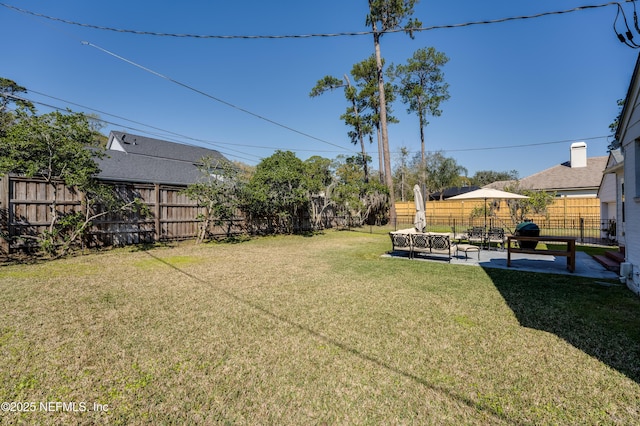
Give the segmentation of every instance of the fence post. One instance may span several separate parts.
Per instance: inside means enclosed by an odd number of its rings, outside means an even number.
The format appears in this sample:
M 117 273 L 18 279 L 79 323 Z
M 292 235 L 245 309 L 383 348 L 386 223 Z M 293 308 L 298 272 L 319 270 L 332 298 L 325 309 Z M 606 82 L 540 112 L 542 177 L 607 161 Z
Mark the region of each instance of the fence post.
M 580 217 L 580 223 L 579 227 L 580 231 L 580 242 L 583 243 L 584 243 L 584 218 Z
M 9 174 L 6 174 L 0 178 L 0 253 L 10 254 L 10 245 L 9 241 L 10 229 L 10 207 L 9 184 L 10 178 Z
M 161 219 L 160 217 L 161 213 L 160 200 L 161 202 L 160 191 L 160 186 L 157 182 L 154 186 L 154 209 L 155 223 L 154 242 L 158 242 L 160 240 L 161 232 Z

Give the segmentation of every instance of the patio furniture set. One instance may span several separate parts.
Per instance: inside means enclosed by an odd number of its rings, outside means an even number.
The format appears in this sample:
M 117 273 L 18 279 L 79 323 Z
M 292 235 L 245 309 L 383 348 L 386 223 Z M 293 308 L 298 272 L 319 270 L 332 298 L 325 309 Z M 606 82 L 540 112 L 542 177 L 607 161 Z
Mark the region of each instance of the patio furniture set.
M 417 258 L 421 255 L 445 257 L 450 262 L 454 252 L 457 257 L 461 252 L 465 254 L 465 259 L 469 259 L 469 253 L 476 252 L 480 260 L 480 250 L 485 247 L 490 250 L 492 244 L 501 249 L 507 248 L 507 267 L 511 267 L 511 258 L 513 253 L 542 255 L 561 256 L 567 257 L 567 269 L 571 272 L 575 271 L 576 262 L 575 237 L 534 236 L 512 235 L 505 235 L 503 228 L 491 228 L 485 233 L 483 227 L 469 229 L 465 234 L 457 234 L 453 228 L 451 233 L 420 232 L 413 228 L 388 233 L 392 243 L 392 251 L 408 252 L 410 260 Z M 535 248 L 540 241 L 566 244 L 566 250 L 539 250 Z M 461 243 L 468 240 L 469 244 Z M 481 245 L 475 245 L 471 243 L 478 243 Z
M 465 254 L 465 258 L 468 258 L 468 254 L 472 252 L 477 252 L 479 260 L 480 247 L 470 244 L 462 244 L 458 239 L 458 243 L 454 242 L 455 234 L 446 233 L 424 232 L 418 232 L 413 228 L 389 233 L 392 244 L 392 251 L 401 251 L 408 252 L 410 260 L 422 255 L 431 256 L 433 255 L 443 257 L 450 261 L 455 252 L 456 257 L 461 252 Z

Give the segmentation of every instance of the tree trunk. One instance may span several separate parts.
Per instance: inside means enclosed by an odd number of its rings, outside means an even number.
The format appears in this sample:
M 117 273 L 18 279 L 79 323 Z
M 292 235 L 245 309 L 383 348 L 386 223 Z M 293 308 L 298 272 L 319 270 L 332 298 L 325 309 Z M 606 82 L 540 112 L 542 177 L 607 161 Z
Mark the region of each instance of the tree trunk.
M 380 39 L 381 33 L 378 32 L 375 20 L 372 24 L 374 35 L 375 52 L 380 103 L 380 123 L 382 138 L 382 144 L 384 160 L 385 183 L 389 191 L 389 218 L 391 223 L 395 225 L 397 217 L 395 206 L 395 197 L 393 183 L 393 177 L 391 171 L 391 166 L 389 145 L 387 125 L 387 115 L 382 62 L 380 44 Z
M 379 179 L 380 183 L 384 183 L 384 166 L 383 155 L 382 142 L 381 133 L 379 125 L 377 127 L 376 125 L 377 140 L 378 146 L 379 168 Z

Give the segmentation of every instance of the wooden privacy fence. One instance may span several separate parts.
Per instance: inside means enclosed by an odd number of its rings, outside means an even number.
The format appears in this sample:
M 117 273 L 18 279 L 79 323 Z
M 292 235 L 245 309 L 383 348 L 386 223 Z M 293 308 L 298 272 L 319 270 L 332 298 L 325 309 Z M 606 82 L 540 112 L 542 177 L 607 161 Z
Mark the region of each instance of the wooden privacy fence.
M 526 218 L 538 222 L 543 222 L 549 220 L 560 222 L 564 220 L 570 221 L 580 217 L 600 217 L 600 200 L 596 198 L 561 197 L 554 200 L 547 210 L 548 214 L 543 216 L 539 215 L 532 215 Z M 481 200 L 446 200 L 442 201 L 427 201 L 425 211 L 427 217 L 447 217 L 464 223 L 468 222 L 474 209 L 479 209 L 482 215 L 485 201 Z M 411 223 L 416 212 L 415 203 L 411 202 L 396 202 L 396 210 L 399 222 Z M 494 218 L 503 223 L 512 223 L 506 200 L 487 200 L 487 204 L 494 204 Z
M 115 186 L 119 193 L 126 199 L 138 198 L 149 207 L 150 216 L 111 214 L 97 219 L 89 231 L 86 242 L 89 246 L 129 244 L 195 238 L 201 222 L 196 218 L 202 209 L 196 203 L 181 192 L 185 187 L 180 187 L 156 184 L 143 184 L 104 182 Z M 0 252 L 8 253 L 28 245 L 28 237 L 40 235 L 48 226 L 52 216 L 50 206 L 57 190 L 57 210 L 61 213 L 69 213 L 82 210 L 83 194 L 60 183 L 55 188 L 40 179 L 11 176 L 0 177 Z M 244 219 L 240 217 L 224 227 L 210 227 L 209 234 L 227 235 L 242 232 L 244 225 Z

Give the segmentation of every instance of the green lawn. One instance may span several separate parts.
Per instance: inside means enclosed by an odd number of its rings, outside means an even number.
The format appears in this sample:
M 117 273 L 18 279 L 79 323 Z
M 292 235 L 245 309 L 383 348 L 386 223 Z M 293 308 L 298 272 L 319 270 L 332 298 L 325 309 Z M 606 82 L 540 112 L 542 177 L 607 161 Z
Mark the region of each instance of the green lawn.
M 126 248 L 34 265 L 13 265 L 0 268 L 0 402 L 36 402 L 34 412 L 0 412 L 0 423 L 51 424 L 461 424 L 636 424 L 640 416 L 640 300 L 620 284 L 577 277 L 530 273 L 380 257 L 391 246 L 387 235 L 332 231 L 312 237 L 292 236 L 261 238 L 237 244 L 183 244 L 146 250 Z M 56 409 L 55 402 L 86 402 L 86 413 Z M 40 402 L 49 403 L 54 412 L 41 410 Z M 91 411 L 94 403 L 103 405 L 103 411 Z

